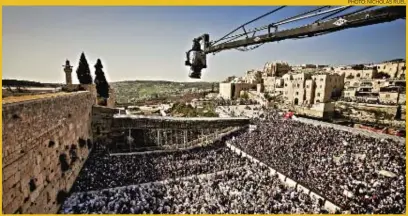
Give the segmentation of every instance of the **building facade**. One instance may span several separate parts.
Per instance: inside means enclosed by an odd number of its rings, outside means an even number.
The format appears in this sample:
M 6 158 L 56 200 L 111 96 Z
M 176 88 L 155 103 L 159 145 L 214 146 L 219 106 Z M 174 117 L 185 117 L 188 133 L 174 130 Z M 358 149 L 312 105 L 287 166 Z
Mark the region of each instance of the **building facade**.
M 274 62 L 270 63 L 266 63 L 264 67 L 263 71 L 266 76 L 277 77 L 281 77 L 285 74 L 288 73 L 291 69 L 291 68 L 287 62 Z

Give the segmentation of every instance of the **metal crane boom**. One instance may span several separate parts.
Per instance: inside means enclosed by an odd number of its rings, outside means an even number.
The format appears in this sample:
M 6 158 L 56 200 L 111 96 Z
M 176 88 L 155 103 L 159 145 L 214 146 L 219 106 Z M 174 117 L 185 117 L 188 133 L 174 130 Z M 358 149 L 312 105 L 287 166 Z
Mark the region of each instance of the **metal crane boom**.
M 201 78 L 201 69 L 207 68 L 206 57 L 207 54 L 254 45 L 261 45 L 266 43 L 275 42 L 288 39 L 293 39 L 311 37 L 343 30 L 394 21 L 400 19 L 405 19 L 406 15 L 406 6 L 389 6 L 367 11 L 368 7 L 356 11 L 332 18 L 326 19 L 336 14 L 351 8 L 351 6 L 342 6 L 332 9 L 322 10 L 328 7 L 322 7 L 312 11 L 292 17 L 249 31 L 244 28 L 245 24 L 236 29 L 215 42 L 210 42 L 209 35 L 205 34 L 193 40 L 193 48 L 187 52 L 186 66 L 190 66 L 192 72 L 189 76 L 196 79 Z M 312 23 L 301 27 L 278 31 L 278 26 L 288 23 L 328 13 L 332 13 Z M 242 28 L 245 33 L 231 36 L 229 35 Z M 255 37 L 255 33 L 267 29 L 267 33 Z M 267 14 L 270 14 L 284 8 L 280 7 Z M 190 63 L 190 53 L 194 60 Z M 254 33 L 250 38 L 247 33 Z M 243 36 L 247 37 L 243 39 L 237 39 Z M 255 21 L 259 18 L 257 18 L 247 23 Z M 264 17 L 265 15 L 260 16 Z
M 353 28 L 394 21 L 398 19 L 405 18 L 406 14 L 405 7 L 392 7 L 392 6 L 378 9 L 345 16 L 339 19 L 333 19 L 319 23 L 315 23 L 297 28 L 275 32 L 271 32 L 268 28 L 268 33 L 261 35 L 225 43 L 223 44 L 205 47 L 203 51 L 207 54 L 240 47 L 278 41 L 302 37 L 309 37 L 321 34 L 334 32 L 350 28 Z M 272 23 L 271 27 L 273 27 Z

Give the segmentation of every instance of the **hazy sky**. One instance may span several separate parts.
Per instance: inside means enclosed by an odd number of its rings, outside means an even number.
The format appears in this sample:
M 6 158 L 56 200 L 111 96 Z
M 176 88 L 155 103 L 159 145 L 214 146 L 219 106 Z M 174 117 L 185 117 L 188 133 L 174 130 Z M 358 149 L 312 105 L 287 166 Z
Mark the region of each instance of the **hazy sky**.
M 13 78 L 46 82 L 65 82 L 62 66 L 67 58 L 74 65 L 73 80 L 77 82 L 75 71 L 81 52 L 84 51 L 93 73 L 96 59 L 101 58 L 109 81 L 149 79 L 188 81 L 188 69 L 184 66 L 185 52 L 190 49 L 192 38 L 208 32 L 212 39 L 217 39 L 241 24 L 273 9 L 273 7 L 3 7 L 3 78 Z M 405 40 L 406 34 L 405 19 L 393 22 L 343 31 L 327 35 L 299 40 L 289 40 L 264 45 L 257 49 L 249 52 L 242 52 L 235 50 L 222 52 L 209 56 L 209 68 L 203 72 L 203 81 L 222 80 L 231 75 L 241 75 L 247 70 L 254 68 L 262 68 L 267 61 L 285 60 L 292 64 L 310 63 L 317 64 L 350 64 L 364 62 L 374 62 L 396 58 L 405 58 Z M 310 9 L 306 7 L 291 7 L 255 23 L 254 27 L 264 25 Z

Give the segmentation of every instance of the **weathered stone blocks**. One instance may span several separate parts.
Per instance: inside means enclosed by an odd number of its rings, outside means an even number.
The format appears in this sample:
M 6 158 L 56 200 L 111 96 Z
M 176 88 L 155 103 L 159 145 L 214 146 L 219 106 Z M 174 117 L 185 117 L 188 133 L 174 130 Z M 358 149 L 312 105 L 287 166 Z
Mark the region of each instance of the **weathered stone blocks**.
M 95 102 L 94 96 L 88 92 L 76 92 L 56 97 L 46 98 L 3 105 L 3 209 L 3 213 L 56 213 L 59 207 L 57 200 L 57 195 L 60 190 L 68 191 L 82 166 L 84 161 L 78 160 L 64 173 L 60 169 L 59 155 L 65 153 L 69 157 L 67 162 L 70 166 L 69 148 L 74 144 L 78 146 L 78 139 L 92 139 L 90 127 L 92 108 Z M 76 148 L 76 155 L 81 158 L 86 158 L 89 152 L 88 148 Z

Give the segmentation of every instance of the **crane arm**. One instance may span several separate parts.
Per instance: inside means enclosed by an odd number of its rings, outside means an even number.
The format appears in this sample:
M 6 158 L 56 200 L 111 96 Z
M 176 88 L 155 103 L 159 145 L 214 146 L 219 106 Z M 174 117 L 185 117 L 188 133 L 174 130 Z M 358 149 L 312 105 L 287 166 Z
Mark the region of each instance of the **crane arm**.
M 204 48 L 204 52 L 207 54 L 221 51 L 231 49 L 247 46 L 279 41 L 287 39 L 292 39 L 304 37 L 310 37 L 342 30 L 350 28 L 353 28 L 394 21 L 395 20 L 405 18 L 406 14 L 405 7 L 385 7 L 374 10 L 348 15 L 338 19 L 331 19 L 327 21 L 307 25 L 297 28 L 273 32 L 268 29 L 268 33 L 261 35 L 247 38 L 212 46 L 211 45 Z
M 214 42 L 210 42 L 210 38 L 208 33 L 194 39 L 192 49 L 186 53 L 186 58 L 185 65 L 190 67 L 191 72 L 189 77 L 195 79 L 201 79 L 201 69 L 207 68 L 206 55 L 209 54 L 231 49 L 236 49 L 253 45 L 259 46 L 266 43 L 275 42 L 290 39 L 294 39 L 317 36 L 347 29 L 360 27 L 394 21 L 400 19 L 405 19 L 406 15 L 406 6 L 389 6 L 371 10 L 366 10 L 373 7 L 371 6 L 366 7 L 353 12 L 330 18 L 334 15 L 349 9 L 352 6 L 341 6 L 333 8 L 328 6 L 324 6 L 268 25 L 250 30 L 245 30 L 245 25 L 253 22 L 265 16 L 283 9 L 285 7 L 280 7 L 249 22 L 241 26 Z M 304 19 L 319 16 L 325 14 L 329 14 L 310 24 L 295 28 L 278 31 L 278 27 L 282 25 Z M 230 35 L 242 27 L 244 33 L 236 35 Z M 267 33 L 261 35 L 255 36 L 256 33 L 267 29 Z M 254 33 L 251 37 L 247 34 Z M 245 36 L 247 36 L 243 39 L 237 39 Z

